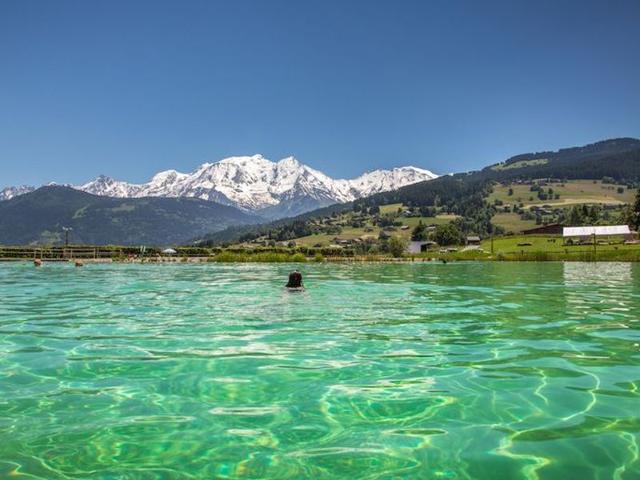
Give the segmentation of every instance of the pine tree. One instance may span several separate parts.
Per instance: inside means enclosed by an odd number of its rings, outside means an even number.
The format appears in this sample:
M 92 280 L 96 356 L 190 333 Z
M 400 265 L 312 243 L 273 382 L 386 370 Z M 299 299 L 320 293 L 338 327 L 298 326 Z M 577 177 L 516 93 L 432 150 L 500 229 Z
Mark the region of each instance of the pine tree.
M 388 249 L 391 254 L 395 257 L 401 257 L 406 249 L 407 245 L 407 241 L 403 237 L 397 236 L 392 236 L 388 242 Z
M 632 228 L 637 231 L 640 229 L 640 188 L 636 195 L 635 201 L 631 209 L 629 217 L 629 223 Z
M 414 241 L 421 241 L 426 240 L 426 228 L 423 224 L 421 220 L 420 220 L 418 224 L 413 230 L 411 238 Z
M 577 226 L 582 225 L 583 221 L 582 211 L 581 207 L 577 206 L 573 206 L 570 211 L 568 219 L 568 225 L 573 226 Z

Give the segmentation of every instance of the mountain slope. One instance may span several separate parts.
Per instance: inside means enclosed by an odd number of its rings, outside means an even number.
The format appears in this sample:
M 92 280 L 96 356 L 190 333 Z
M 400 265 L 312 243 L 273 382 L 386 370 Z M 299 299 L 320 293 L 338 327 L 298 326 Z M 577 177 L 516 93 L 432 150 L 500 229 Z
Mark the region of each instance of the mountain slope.
M 484 168 L 478 175 L 499 180 L 554 177 L 572 179 L 600 179 L 605 176 L 622 181 L 626 180 L 633 181 L 640 177 L 640 140 L 632 138 L 619 138 L 599 142 L 580 147 L 565 148 L 559 150 L 525 154 L 512 157 L 504 162 Z
M 335 205 L 306 213 L 294 218 L 282 220 L 261 226 L 248 226 L 228 229 L 205 236 L 205 243 L 213 244 L 236 241 L 240 238 L 256 237 L 271 231 L 291 229 L 311 219 L 323 217 L 355 208 L 369 207 L 400 203 L 415 207 L 435 207 L 460 217 L 459 226 L 464 230 L 479 234 L 491 233 L 494 228 L 490 221 L 495 211 L 485 203 L 494 183 L 547 178 L 599 180 L 607 176 L 619 182 L 633 183 L 640 181 L 640 140 L 631 138 L 618 138 L 579 147 L 519 155 L 477 171 L 444 176 L 427 182 L 418 182 L 390 191 L 382 192 L 341 205 Z
M 100 245 L 105 244 L 138 245 L 143 244 L 159 245 L 185 243 L 191 239 L 207 232 L 220 230 L 233 225 L 256 222 L 258 218 L 240 211 L 232 207 L 195 199 L 175 198 L 155 198 L 121 199 L 97 196 L 66 187 L 48 186 L 0 203 L 0 244 L 54 244 L 63 241 L 62 227 L 72 227 L 71 242 Z
M 584 146 L 538 153 L 530 153 L 512 157 L 504 162 L 489 166 L 481 170 L 441 177 L 431 182 L 423 182 L 405 186 L 394 191 L 380 193 L 364 200 L 366 204 L 402 203 L 420 205 L 433 205 L 437 195 L 439 203 L 460 198 L 468 192 L 477 190 L 479 185 L 483 186 L 495 182 L 506 182 L 516 180 L 543 179 L 545 178 L 598 180 L 604 177 L 609 177 L 621 182 L 637 182 L 640 178 L 640 140 L 629 138 L 607 140 Z
M 155 197 L 191 197 L 233 206 L 249 212 L 257 212 L 268 218 L 278 218 L 297 214 L 331 204 L 347 202 L 379 192 L 395 189 L 408 184 L 436 178 L 432 172 L 414 167 L 403 167 L 390 170 L 378 170 L 364 174 L 352 180 L 334 179 L 301 163 L 291 156 L 274 163 L 260 155 L 227 158 L 215 163 L 205 163 L 189 174 L 170 170 L 158 173 L 147 183 L 133 184 L 102 176 L 74 188 L 97 195 L 124 198 Z M 0 200 L 10 198 L 20 193 L 15 189 L 6 189 L 6 195 L 0 194 Z

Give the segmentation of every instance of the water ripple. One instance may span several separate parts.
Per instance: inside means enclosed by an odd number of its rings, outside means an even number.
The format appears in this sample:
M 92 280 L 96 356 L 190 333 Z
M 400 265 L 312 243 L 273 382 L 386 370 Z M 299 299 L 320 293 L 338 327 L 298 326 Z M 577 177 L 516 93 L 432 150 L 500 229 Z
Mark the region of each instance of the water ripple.
M 62 264 L 35 269 L 26 263 L 0 266 L 0 478 L 63 479 L 357 478 L 362 479 L 420 478 L 491 479 L 518 479 L 640 479 L 640 266 L 631 264 L 527 263 L 470 263 L 382 265 L 304 265 L 306 293 L 292 296 L 281 289 L 289 265 L 89 265 L 81 270 Z

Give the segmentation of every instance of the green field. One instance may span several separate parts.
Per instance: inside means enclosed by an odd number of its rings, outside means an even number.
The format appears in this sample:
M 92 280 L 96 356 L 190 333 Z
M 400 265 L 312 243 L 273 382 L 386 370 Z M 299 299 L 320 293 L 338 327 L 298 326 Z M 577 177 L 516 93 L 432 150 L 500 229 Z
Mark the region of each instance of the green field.
M 503 228 L 507 232 L 520 232 L 527 229 L 534 228 L 536 225 L 535 220 L 522 220 L 519 214 L 513 213 L 498 213 L 492 217 L 492 223 Z
M 542 187 L 546 190 L 551 187 L 555 193 L 560 194 L 560 199 L 539 200 L 536 192 L 530 191 L 530 185 L 524 185 L 516 184 L 508 186 L 496 185 L 493 192 L 488 196 L 488 200 L 491 204 L 497 199 L 506 204 L 513 204 L 522 203 L 526 206 L 537 205 L 564 206 L 586 203 L 595 204 L 618 204 L 629 203 L 634 199 L 635 191 L 627 189 L 624 185 L 603 184 L 599 180 L 595 183 L 590 180 L 573 180 L 565 183 L 550 183 Z M 621 195 L 617 191 L 618 187 L 623 187 L 624 191 Z M 509 188 L 513 188 L 513 195 L 508 195 Z
M 327 246 L 333 244 L 333 239 L 337 237 L 345 240 L 370 237 L 377 240 L 382 229 L 367 222 L 367 226 L 362 228 L 356 228 L 348 226 L 342 227 L 341 234 L 316 234 L 294 239 L 297 245 L 311 247 L 316 245 Z M 425 225 L 437 225 L 449 223 L 458 217 L 455 215 L 447 215 L 443 214 L 435 217 L 406 217 L 398 215 L 394 220 L 401 222 L 403 226 L 411 227 L 405 230 L 400 227 L 392 227 L 396 229 L 388 232 L 391 235 L 397 235 L 409 239 L 413 229 L 420 221 Z M 396 204 L 380 206 L 381 214 L 392 215 L 397 213 L 402 204 Z M 348 222 L 352 214 L 348 213 L 337 219 L 338 222 Z
M 506 236 L 493 238 L 493 249 L 495 254 L 500 253 L 515 253 L 525 251 L 542 251 L 546 252 L 555 251 L 561 252 L 564 251 L 562 244 L 563 238 L 557 235 L 523 235 L 519 236 Z M 481 247 L 489 253 L 491 250 L 491 239 L 486 239 L 482 242 Z M 523 246 L 518 244 L 532 244 L 529 246 Z
M 559 235 L 521 235 L 519 236 L 508 236 L 498 237 L 493 240 L 493 251 L 494 255 L 502 254 L 506 255 L 528 253 L 546 253 L 562 255 L 590 252 L 594 252 L 604 255 L 615 253 L 627 252 L 634 252 L 640 255 L 640 245 L 624 245 L 622 237 L 599 238 L 598 242 L 610 242 L 607 244 L 597 243 L 594 249 L 593 244 L 577 245 L 565 245 L 563 241 L 563 237 Z M 492 239 L 486 239 L 481 243 L 481 248 L 487 252 L 491 252 Z
M 389 204 L 380 206 L 380 214 L 384 215 L 386 214 L 390 214 L 397 213 L 398 209 L 402 208 L 403 204 L 401 203 L 397 203 L 393 204 Z
M 402 221 L 404 225 L 408 225 L 411 227 L 415 227 L 421 221 L 425 225 L 439 225 L 449 223 L 459 217 L 455 215 L 440 214 L 435 217 L 412 217 L 406 218 L 402 217 L 398 219 Z
M 317 234 L 307 236 L 298 238 L 294 240 L 297 245 L 311 247 L 317 244 L 325 246 L 330 244 L 332 240 L 337 235 Z
M 542 159 L 524 160 L 508 164 L 501 163 L 491 167 L 492 170 L 497 171 L 502 171 L 514 169 L 521 168 L 528 166 L 543 165 L 548 163 L 548 159 L 544 158 L 540 158 Z
M 505 204 L 522 202 L 525 206 L 540 205 L 560 205 L 565 206 L 584 203 L 619 204 L 632 202 L 636 191 L 625 188 L 623 193 L 618 193 L 618 186 L 585 180 L 578 180 L 564 183 L 550 183 L 542 188 L 553 188 L 554 193 L 560 193 L 560 199 L 543 201 L 537 200 L 537 192 L 531 192 L 529 185 L 496 186 L 488 199 L 489 203 L 499 198 Z M 593 255 L 593 246 L 563 246 L 562 237 L 544 236 L 516 236 L 508 235 L 494 239 L 494 253 L 513 259 L 531 260 L 530 255 L 551 255 L 554 260 L 574 260 L 578 259 L 591 260 L 592 258 L 581 257 Z M 316 225 L 333 225 L 342 229 L 338 234 L 321 233 L 292 239 L 296 245 L 306 247 L 327 247 L 336 244 L 333 239 L 348 240 L 359 239 L 377 241 L 383 228 L 372 223 L 373 217 L 363 218 L 361 213 L 346 212 L 331 219 L 317 220 Z M 410 239 L 413 229 L 421 221 L 425 226 L 447 224 L 457 219 L 456 215 L 440 214 L 434 217 L 409 217 L 399 214 L 403 207 L 401 202 L 380 206 L 380 215 L 402 224 L 384 229 L 390 235 Z M 536 220 L 522 220 L 520 214 L 501 212 L 493 215 L 492 224 L 503 228 L 505 232 L 516 233 L 536 227 Z M 640 255 L 640 246 L 600 245 L 596 247 L 598 258 L 609 256 L 613 259 L 628 260 L 636 260 L 635 255 Z M 490 243 L 486 238 L 480 250 L 467 250 L 444 254 L 448 259 L 496 259 L 490 255 Z M 359 218 L 364 221 L 364 227 L 353 227 L 349 225 Z M 441 257 L 442 253 L 430 251 L 427 256 Z M 513 188 L 515 194 L 508 196 L 509 188 Z M 518 243 L 531 243 L 531 245 L 518 245 Z M 535 198 L 530 202 L 529 197 Z

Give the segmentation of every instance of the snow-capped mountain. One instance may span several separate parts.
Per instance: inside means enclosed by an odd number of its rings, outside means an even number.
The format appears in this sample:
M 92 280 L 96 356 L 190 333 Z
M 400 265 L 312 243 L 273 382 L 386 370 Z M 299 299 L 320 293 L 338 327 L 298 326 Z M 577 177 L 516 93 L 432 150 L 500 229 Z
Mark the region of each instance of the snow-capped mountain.
M 148 183 L 132 184 L 101 175 L 92 181 L 74 188 L 97 195 L 128 198 L 152 196 L 169 197 L 193 197 L 238 207 L 242 210 L 261 213 L 272 218 L 297 214 L 334 203 L 343 203 L 384 191 L 394 190 L 405 185 L 436 178 L 432 172 L 414 167 L 402 167 L 389 170 L 375 170 L 350 180 L 332 178 L 301 163 L 291 156 L 274 163 L 260 155 L 227 158 L 215 163 L 204 163 L 191 173 L 182 173 L 172 170 L 157 173 Z
M 0 191 L 0 201 L 7 200 L 26 193 L 29 193 L 35 190 L 35 187 L 24 185 L 23 186 L 13 187 L 7 187 Z

